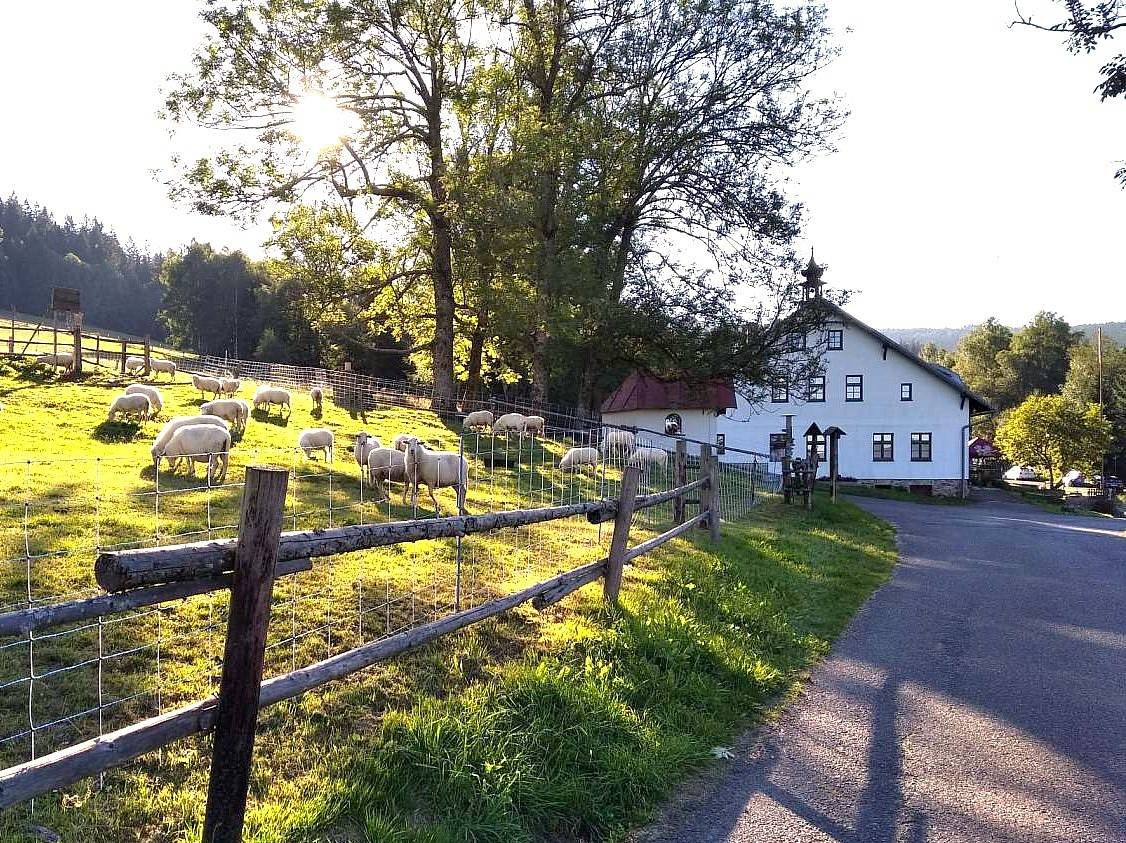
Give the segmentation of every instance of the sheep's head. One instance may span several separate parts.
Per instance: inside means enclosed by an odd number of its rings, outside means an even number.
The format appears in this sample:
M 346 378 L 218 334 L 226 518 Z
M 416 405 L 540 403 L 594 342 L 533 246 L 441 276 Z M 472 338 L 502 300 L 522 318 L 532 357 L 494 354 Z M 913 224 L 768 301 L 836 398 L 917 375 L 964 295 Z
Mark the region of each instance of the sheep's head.
M 355 435 L 355 439 L 358 444 L 365 444 L 371 437 L 369 433 L 365 431 L 361 431 Z

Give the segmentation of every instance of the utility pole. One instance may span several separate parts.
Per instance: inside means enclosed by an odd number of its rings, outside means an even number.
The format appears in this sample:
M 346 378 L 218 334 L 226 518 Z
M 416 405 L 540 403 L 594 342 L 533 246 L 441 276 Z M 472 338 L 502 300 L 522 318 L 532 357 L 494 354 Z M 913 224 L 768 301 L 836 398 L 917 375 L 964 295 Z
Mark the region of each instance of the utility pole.
M 1103 353 L 1102 330 L 1101 326 L 1097 328 L 1097 353 L 1098 375 L 1098 402 L 1101 409 L 1103 405 Z

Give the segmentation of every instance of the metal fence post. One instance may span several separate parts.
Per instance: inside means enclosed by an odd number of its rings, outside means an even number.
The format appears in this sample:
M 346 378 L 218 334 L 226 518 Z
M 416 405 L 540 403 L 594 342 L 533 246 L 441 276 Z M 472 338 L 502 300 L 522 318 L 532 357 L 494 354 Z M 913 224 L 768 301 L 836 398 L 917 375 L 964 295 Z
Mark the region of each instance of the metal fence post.
M 274 576 L 289 473 L 281 467 L 250 466 L 246 472 L 230 604 L 229 619 L 213 740 L 214 744 L 203 833 L 203 843 L 237 843 L 241 841 L 250 775 Z
M 624 570 L 624 556 L 628 548 L 629 534 L 641 473 L 640 467 L 630 465 L 623 470 L 617 513 L 615 517 L 604 585 L 604 596 L 607 601 L 613 603 L 617 602 Z
M 687 482 L 687 442 L 683 439 L 677 439 L 674 457 L 674 486 L 683 487 Z M 685 522 L 685 497 L 682 492 L 674 498 L 673 519 L 675 527 Z

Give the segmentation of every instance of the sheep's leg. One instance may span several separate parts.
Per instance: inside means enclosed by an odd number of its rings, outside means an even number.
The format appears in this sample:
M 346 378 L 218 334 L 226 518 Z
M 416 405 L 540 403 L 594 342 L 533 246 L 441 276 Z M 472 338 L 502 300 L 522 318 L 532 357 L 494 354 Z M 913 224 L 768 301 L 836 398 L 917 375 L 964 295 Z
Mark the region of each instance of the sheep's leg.
M 434 488 L 428 485 L 428 492 L 434 505 L 435 510 L 436 514 L 440 514 L 441 511 L 440 506 L 434 492 Z
M 455 487 L 457 498 L 458 515 L 466 515 L 467 511 L 465 507 L 465 502 L 467 489 L 463 483 Z

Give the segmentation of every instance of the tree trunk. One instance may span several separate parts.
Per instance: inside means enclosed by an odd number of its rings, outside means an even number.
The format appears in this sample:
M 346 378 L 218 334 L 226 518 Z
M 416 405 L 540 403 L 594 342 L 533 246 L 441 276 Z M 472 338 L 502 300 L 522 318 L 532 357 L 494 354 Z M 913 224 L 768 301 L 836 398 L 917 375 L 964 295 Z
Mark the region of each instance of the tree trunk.
M 432 266 L 435 312 L 434 338 L 431 349 L 433 382 L 435 397 L 441 400 L 437 408 L 439 412 L 452 412 L 456 393 L 456 384 L 454 372 L 454 322 L 455 304 L 452 259 L 452 237 L 450 221 L 444 209 L 448 198 L 444 181 L 446 167 L 442 142 L 441 95 L 435 78 L 435 90 L 431 100 L 428 117 L 430 136 L 429 150 L 431 167 L 428 180 L 432 203 L 429 213 L 432 229 Z
M 594 396 L 595 366 L 594 354 L 589 345 L 583 357 L 583 365 L 576 404 L 576 408 L 580 415 L 589 413 L 592 409 Z
M 471 337 L 469 356 L 465 399 L 470 402 L 478 400 L 481 390 L 481 379 L 483 351 L 485 339 L 485 327 L 479 319 L 478 323 Z

